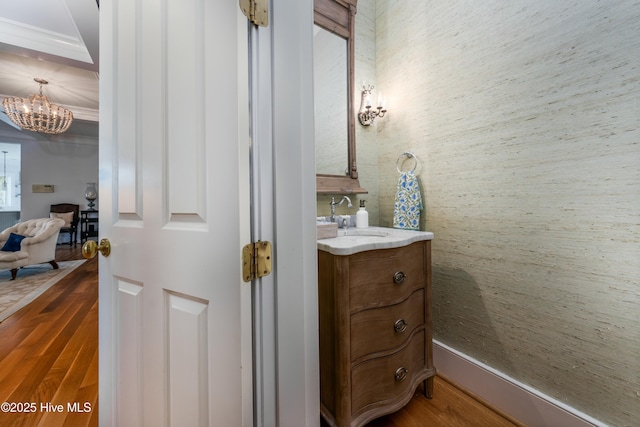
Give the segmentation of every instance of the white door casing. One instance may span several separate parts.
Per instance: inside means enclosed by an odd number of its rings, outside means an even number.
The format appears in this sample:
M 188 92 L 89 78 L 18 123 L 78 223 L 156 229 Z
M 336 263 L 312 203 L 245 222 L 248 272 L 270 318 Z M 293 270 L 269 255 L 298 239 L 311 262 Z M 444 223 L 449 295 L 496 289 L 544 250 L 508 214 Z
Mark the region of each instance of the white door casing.
M 100 236 L 111 240 L 112 252 L 108 258 L 101 257 L 99 266 L 100 426 L 252 426 L 250 287 L 241 282 L 241 244 L 249 242 L 249 208 L 246 20 L 242 19 L 236 2 L 196 0 L 116 0 L 100 3 Z
M 251 81 L 253 153 L 255 163 L 253 188 L 254 240 L 271 240 L 274 245 L 274 273 L 255 284 L 254 303 L 256 367 L 255 371 L 256 427 L 314 427 L 320 424 L 319 372 L 318 359 L 317 261 L 315 218 L 316 214 L 313 114 L 313 0 L 271 0 L 270 5 L 269 28 L 253 29 L 251 40 Z

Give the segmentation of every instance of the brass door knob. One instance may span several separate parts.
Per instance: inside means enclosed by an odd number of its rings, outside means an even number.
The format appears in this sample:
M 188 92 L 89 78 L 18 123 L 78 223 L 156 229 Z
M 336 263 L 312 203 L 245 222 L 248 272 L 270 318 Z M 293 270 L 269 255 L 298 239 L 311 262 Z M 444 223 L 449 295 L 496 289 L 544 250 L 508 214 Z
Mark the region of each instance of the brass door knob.
M 82 253 L 85 259 L 89 259 L 94 258 L 98 251 L 105 257 L 107 257 L 110 255 L 111 247 L 109 240 L 105 238 L 101 239 L 99 244 L 92 240 L 87 240 L 82 247 Z

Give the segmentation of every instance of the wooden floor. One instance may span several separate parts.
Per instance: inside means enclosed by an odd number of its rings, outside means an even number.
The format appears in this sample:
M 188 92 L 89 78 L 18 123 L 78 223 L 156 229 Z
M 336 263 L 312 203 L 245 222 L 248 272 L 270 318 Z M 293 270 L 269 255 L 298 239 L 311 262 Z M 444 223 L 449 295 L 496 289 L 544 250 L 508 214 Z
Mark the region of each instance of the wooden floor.
M 85 263 L 47 291 L 33 302 L 0 324 L 0 402 L 14 403 L 12 408 L 21 412 L 0 412 L 0 427 L 64 426 L 77 427 L 98 425 L 98 391 L 97 258 Z M 407 406 L 399 411 L 371 422 L 367 427 L 437 427 L 441 426 L 462 427 L 511 427 L 517 425 L 438 376 L 435 381 L 434 398 L 430 400 L 418 392 Z M 81 259 L 80 244 L 75 249 L 59 245 L 57 252 L 57 261 Z M 70 411 L 68 405 L 77 405 L 73 408 L 87 412 Z M 62 412 L 56 412 L 58 405 L 62 405 Z
M 404 408 L 396 412 L 374 420 L 367 424 L 366 427 L 523 427 L 523 425 L 512 419 L 508 415 L 504 415 L 492 409 L 440 376 L 436 376 L 434 384 L 434 395 L 433 399 L 428 399 L 423 395 L 421 385 L 412 399 Z M 320 427 L 328 427 L 323 419 Z
M 436 376 L 434 386 L 434 399 L 427 399 L 421 392 L 417 392 L 407 406 L 397 412 L 375 420 L 368 424 L 367 427 L 487 427 L 514 427 L 523 425 L 493 410 L 442 377 Z
M 0 402 L 9 402 L 2 405 L 0 413 L 0 426 L 64 426 L 77 427 L 98 425 L 97 397 L 98 393 L 98 352 L 97 259 L 86 262 L 48 290 L 30 304 L 0 323 Z M 59 245 L 56 257 L 58 261 L 81 259 L 80 244 L 75 249 Z

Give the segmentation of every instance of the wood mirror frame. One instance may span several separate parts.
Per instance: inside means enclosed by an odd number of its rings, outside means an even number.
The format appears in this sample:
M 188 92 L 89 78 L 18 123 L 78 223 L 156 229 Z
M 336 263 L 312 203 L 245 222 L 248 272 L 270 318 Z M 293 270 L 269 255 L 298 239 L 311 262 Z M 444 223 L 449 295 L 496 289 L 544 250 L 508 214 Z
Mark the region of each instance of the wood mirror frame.
M 347 120 L 348 128 L 347 137 L 348 147 L 347 172 L 345 176 L 338 175 L 316 174 L 316 190 L 318 194 L 349 194 L 368 193 L 359 185 L 356 156 L 355 120 L 354 103 L 354 59 L 355 17 L 357 0 L 314 0 L 314 23 L 332 33 L 344 38 L 347 44 L 347 106 L 348 116 Z

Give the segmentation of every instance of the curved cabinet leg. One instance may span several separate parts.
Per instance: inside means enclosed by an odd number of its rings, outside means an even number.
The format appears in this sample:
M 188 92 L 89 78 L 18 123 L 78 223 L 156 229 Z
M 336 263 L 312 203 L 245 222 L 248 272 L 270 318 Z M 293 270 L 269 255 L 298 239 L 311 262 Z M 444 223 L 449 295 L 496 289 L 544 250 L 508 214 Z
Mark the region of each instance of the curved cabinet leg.
M 50 261 L 49 262 L 53 268 L 54 269 L 58 269 L 59 267 L 56 261 L 54 260 Z

